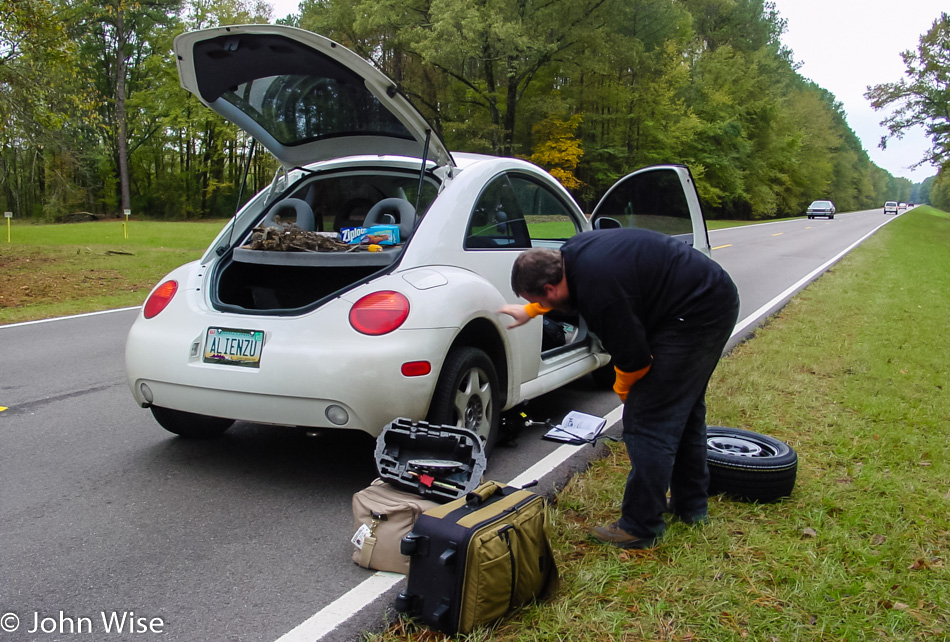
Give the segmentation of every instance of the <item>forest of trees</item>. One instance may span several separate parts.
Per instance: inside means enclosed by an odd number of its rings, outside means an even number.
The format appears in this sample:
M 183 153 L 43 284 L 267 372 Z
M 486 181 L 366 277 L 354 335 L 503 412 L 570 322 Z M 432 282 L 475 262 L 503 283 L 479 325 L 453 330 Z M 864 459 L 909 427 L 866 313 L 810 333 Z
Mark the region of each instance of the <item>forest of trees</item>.
M 280 20 L 330 37 L 366 57 L 397 82 L 454 150 L 525 157 L 553 172 L 588 209 L 619 176 L 652 163 L 684 163 L 693 171 L 708 218 L 762 219 L 799 214 L 812 199 L 831 198 L 842 212 L 880 206 L 885 200 L 924 201 L 923 186 L 892 175 L 872 163 L 832 94 L 799 76 L 791 52 L 781 44 L 784 23 L 770 2 L 753 0 L 303 0 L 299 15 Z M 230 216 L 236 207 L 251 141 L 180 88 L 171 43 L 177 33 L 210 26 L 273 21 L 268 4 L 242 0 L 0 0 L 0 207 L 26 219 L 66 220 L 78 211 L 113 217 L 130 208 L 136 217 L 172 220 Z M 243 198 L 268 184 L 277 165 L 260 153 L 253 158 Z

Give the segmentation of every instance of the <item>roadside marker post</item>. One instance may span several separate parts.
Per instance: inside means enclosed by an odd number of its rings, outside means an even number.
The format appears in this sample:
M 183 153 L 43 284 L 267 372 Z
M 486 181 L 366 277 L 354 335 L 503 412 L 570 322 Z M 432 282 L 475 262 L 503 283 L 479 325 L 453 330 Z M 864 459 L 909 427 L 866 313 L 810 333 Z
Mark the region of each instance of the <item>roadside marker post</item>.
M 127 239 L 129 238 L 128 233 L 128 226 L 129 218 L 131 214 L 131 209 L 125 209 L 124 212 L 125 220 L 123 223 L 124 238 Z
M 13 213 L 9 211 L 3 212 L 6 220 L 8 236 L 8 243 L 11 243 L 11 224 Z

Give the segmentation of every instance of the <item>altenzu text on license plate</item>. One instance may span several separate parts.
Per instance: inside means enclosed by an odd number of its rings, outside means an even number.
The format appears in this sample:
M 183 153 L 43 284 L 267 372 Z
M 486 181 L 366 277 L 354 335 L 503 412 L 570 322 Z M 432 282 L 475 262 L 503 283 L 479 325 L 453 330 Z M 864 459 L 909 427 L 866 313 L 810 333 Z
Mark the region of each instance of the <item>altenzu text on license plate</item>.
M 207 363 L 213 363 L 258 368 L 263 345 L 264 332 L 260 331 L 211 327 L 207 331 L 203 361 Z

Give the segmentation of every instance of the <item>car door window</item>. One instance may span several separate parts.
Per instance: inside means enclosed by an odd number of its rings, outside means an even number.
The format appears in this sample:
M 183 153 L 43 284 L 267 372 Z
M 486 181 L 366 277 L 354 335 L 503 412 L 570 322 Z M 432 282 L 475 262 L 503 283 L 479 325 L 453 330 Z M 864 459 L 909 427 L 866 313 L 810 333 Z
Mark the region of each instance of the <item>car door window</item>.
M 512 184 L 507 175 L 501 175 L 490 182 L 477 200 L 468 224 L 464 245 L 466 250 L 489 249 L 525 249 L 531 246 L 527 226 Z
M 615 185 L 604 197 L 595 210 L 592 218 L 595 228 L 605 229 L 615 227 L 650 229 L 680 238 L 692 245 L 693 227 L 690 209 L 682 183 L 676 171 L 663 168 L 632 174 Z
M 514 175 L 509 178 L 526 223 L 532 246 L 551 246 L 556 247 L 578 232 L 577 225 L 568 208 L 560 197 L 548 187 L 525 176 Z
M 464 247 L 469 250 L 486 249 L 524 249 L 541 246 L 557 247 L 567 239 L 579 232 L 578 225 L 568 206 L 556 192 L 542 182 L 527 176 L 512 173 L 499 176 L 489 183 L 477 201 L 468 225 Z

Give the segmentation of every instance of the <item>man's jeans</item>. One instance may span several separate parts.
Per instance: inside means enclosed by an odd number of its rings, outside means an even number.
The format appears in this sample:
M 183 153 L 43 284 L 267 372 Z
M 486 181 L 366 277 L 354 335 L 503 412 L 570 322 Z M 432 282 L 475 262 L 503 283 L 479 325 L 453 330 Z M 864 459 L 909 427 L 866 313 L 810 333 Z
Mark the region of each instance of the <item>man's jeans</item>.
M 684 521 L 689 522 L 706 518 L 709 476 L 706 460 L 707 450 L 705 393 L 709 379 L 733 330 L 738 314 L 738 302 L 726 302 L 724 313 L 717 323 L 700 328 L 674 328 L 660 332 L 651 339 L 653 363 L 649 373 L 631 387 L 623 412 L 623 436 L 631 463 L 621 509 L 620 528 L 636 536 L 646 538 L 661 537 L 665 530 L 666 492 L 669 488 L 672 511 Z

